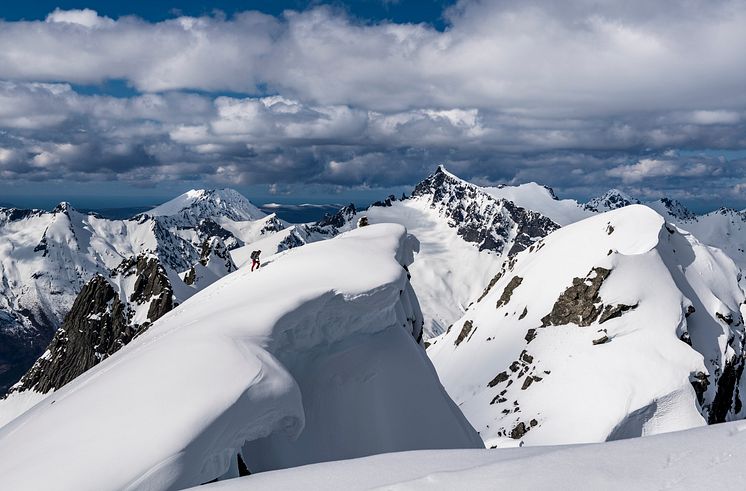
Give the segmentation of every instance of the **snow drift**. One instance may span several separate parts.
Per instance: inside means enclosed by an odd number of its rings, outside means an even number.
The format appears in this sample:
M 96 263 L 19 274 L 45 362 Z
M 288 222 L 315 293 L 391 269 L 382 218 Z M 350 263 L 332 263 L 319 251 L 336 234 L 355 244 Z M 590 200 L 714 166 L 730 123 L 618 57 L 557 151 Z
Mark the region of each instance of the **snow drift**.
M 482 296 L 446 334 L 436 339 L 428 351 L 447 390 L 489 446 L 602 441 L 665 432 L 743 417 L 738 385 L 743 366 L 744 325 L 738 308 L 745 298 L 738 284 L 739 271 L 731 259 L 719 250 L 702 245 L 692 235 L 666 222 L 649 207 L 634 205 L 592 217 L 560 229 L 509 261 L 487 288 Z
M 252 472 L 326 460 L 359 457 L 375 453 L 415 449 L 480 447 L 483 443 L 442 388 L 434 370 L 417 341 L 422 335 L 422 316 L 406 272 L 418 244 L 400 225 L 377 225 L 349 232 L 336 238 L 280 254 L 255 273 L 243 269 L 224 277 L 164 316 L 131 343 L 0 429 L 0 486 L 4 489 L 176 489 L 209 481 L 234 469 L 238 450 Z
M 332 462 L 254 475 L 201 487 L 198 491 L 278 491 L 343 489 L 347 491 L 367 489 L 447 490 L 462 489 L 559 490 L 643 490 L 682 489 L 741 489 L 746 475 L 742 464 L 746 458 L 746 422 L 736 422 L 650 437 L 590 445 L 571 445 L 555 447 L 531 447 L 491 450 L 437 450 L 395 453 L 338 462 Z

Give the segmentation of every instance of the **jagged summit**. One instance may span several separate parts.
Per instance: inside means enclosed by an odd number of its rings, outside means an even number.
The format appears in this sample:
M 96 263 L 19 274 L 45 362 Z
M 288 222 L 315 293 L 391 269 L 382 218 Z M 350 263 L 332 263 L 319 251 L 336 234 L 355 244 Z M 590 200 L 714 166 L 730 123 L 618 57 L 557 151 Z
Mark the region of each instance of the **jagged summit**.
M 432 174 L 416 185 L 411 195 L 413 197 L 422 196 L 428 194 L 440 195 L 444 188 L 456 186 L 456 187 L 477 188 L 477 186 L 462 179 L 450 172 L 441 163 Z
M 448 172 L 441 164 L 435 172 L 416 186 L 412 192 L 411 198 L 428 200 L 431 209 L 435 209 L 449 220 L 449 226 L 457 229 L 457 233 L 467 242 L 475 243 L 480 250 L 489 250 L 499 254 L 505 253 L 513 254 L 530 246 L 533 242 L 559 227 L 555 222 L 539 213 L 525 209 L 508 200 L 496 197 L 478 186 L 463 180 Z
M 267 215 L 236 190 L 227 188 L 225 189 L 207 189 L 191 190 L 171 200 L 148 211 L 144 215 L 155 216 L 176 216 L 185 213 L 198 217 L 207 217 L 224 216 L 235 221 L 248 220 L 257 220 Z
M 595 212 L 603 212 L 613 210 L 634 204 L 640 204 L 640 201 L 617 189 L 611 189 L 602 195 L 591 199 L 584 205 L 584 209 Z
M 66 201 L 61 201 L 52 211 L 52 213 L 67 213 L 71 210 L 76 211 L 74 207 L 68 202 Z
M 316 224 L 319 227 L 323 227 L 332 226 L 339 229 L 343 228 L 348 223 L 352 221 L 357 212 L 355 205 L 351 203 L 342 208 L 332 215 L 328 213 Z
M 697 220 L 697 215 L 690 211 L 687 207 L 677 200 L 665 197 L 657 201 L 648 204 L 648 206 L 665 215 L 668 215 L 673 218 L 679 220 L 686 221 Z

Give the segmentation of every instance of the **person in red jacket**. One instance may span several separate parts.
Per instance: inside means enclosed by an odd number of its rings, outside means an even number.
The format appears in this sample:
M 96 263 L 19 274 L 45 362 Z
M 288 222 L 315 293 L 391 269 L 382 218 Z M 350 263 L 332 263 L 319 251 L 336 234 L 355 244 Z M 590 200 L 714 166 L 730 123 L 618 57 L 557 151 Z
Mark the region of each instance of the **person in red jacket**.
M 251 253 L 252 264 L 251 269 L 252 272 L 260 267 L 260 261 L 259 257 L 261 253 L 261 250 L 256 250 Z

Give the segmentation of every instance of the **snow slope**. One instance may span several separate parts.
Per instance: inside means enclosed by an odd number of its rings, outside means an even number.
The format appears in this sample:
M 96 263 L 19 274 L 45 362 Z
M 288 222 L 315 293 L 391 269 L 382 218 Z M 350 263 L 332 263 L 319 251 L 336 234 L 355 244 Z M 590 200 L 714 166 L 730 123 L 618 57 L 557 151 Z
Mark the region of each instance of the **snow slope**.
M 252 472 L 331 459 L 336 460 L 384 452 L 419 449 L 480 447 L 482 442 L 447 395 L 417 340 L 422 334 L 422 316 L 404 267 L 412 263 L 418 242 L 402 226 L 389 224 L 367 227 L 278 255 L 255 274 L 243 269 L 222 278 L 155 322 L 145 334 L 0 429 L 0 489 L 177 489 L 210 481 L 234 468 L 238 449 Z
M 739 309 L 745 298 L 737 283 L 738 269 L 723 252 L 703 245 L 687 232 L 666 223 L 660 215 L 640 204 L 594 216 L 558 230 L 509 261 L 490 285 L 484 295 L 445 335 L 435 339 L 428 352 L 447 390 L 489 446 L 515 445 L 520 441 L 533 445 L 600 441 L 665 432 L 743 417 L 737 382 L 743 367 L 744 326 Z
M 746 269 L 746 212 L 723 208 L 709 213 L 698 215 L 690 211 L 680 202 L 666 197 L 644 204 L 660 214 L 668 221 L 690 232 L 703 243 L 720 249 L 733 259 L 742 270 Z M 482 189 L 497 198 L 507 199 L 524 208 L 538 212 L 563 226 L 571 224 L 597 213 L 609 211 L 634 204 L 640 204 L 640 201 L 619 190 L 612 189 L 584 204 L 580 204 L 573 200 L 565 199 L 561 200 L 557 199 L 551 189 L 534 183 L 529 183 L 516 186 L 500 186 Z M 746 283 L 741 282 L 742 287 L 746 287 Z
M 301 489 L 309 491 L 334 489 L 347 490 L 379 489 L 400 490 L 508 489 L 513 490 L 633 490 L 650 491 L 663 489 L 696 490 L 708 489 L 731 490 L 741 489 L 746 477 L 746 471 L 742 464 L 746 458 L 746 422 L 736 422 L 667 434 L 600 444 L 551 447 L 531 447 L 491 450 L 439 450 L 393 453 L 359 459 L 319 464 L 234 479 L 198 488 L 207 491 L 253 491 L 258 490 L 287 491 Z
M 593 213 L 574 200 L 568 199 L 559 200 L 551 188 L 531 182 L 515 186 L 504 185 L 500 186 L 483 188 L 485 192 L 497 198 L 510 201 L 523 208 L 535 211 L 549 218 L 558 224 L 563 226 L 591 216 Z

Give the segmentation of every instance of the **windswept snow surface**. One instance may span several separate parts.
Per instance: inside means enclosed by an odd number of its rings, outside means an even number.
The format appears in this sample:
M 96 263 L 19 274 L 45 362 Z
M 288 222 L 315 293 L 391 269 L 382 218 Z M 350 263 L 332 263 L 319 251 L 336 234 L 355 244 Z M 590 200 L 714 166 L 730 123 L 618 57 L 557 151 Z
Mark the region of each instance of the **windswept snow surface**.
M 0 429 L 0 489 L 177 489 L 206 482 L 225 474 L 242 446 L 244 459 L 252 472 L 322 461 L 359 457 L 376 453 L 417 449 L 481 447 L 482 441 L 444 391 L 429 360 L 414 338 L 421 336 L 422 316 L 404 266 L 411 264 L 418 242 L 400 224 L 370 226 L 278 255 L 255 273 L 244 268 L 221 279 L 154 323 L 151 328 L 128 345 Z
M 450 324 L 462 316 L 469 303 L 477 298 L 486 283 L 499 269 L 505 257 L 488 250 L 480 250 L 473 244 L 464 241 L 440 214 L 431 208 L 427 199 L 413 198 L 393 203 L 391 207 L 372 207 L 364 213 L 372 224 L 379 223 L 398 223 L 404 225 L 420 242 L 420 251 L 415 262 L 410 269 L 412 276 L 412 284 L 425 313 L 426 338 L 442 333 Z
M 745 298 L 737 283 L 738 269 L 722 251 L 704 246 L 688 233 L 669 224 L 651 208 L 635 205 L 592 217 L 556 231 L 510 261 L 487 294 L 427 350 L 444 385 L 488 446 L 593 442 L 672 431 L 742 417 L 736 381 L 742 365 L 743 323 L 739 309 Z M 702 392 L 697 395 L 691 382 L 698 381 Z
M 368 489 L 409 490 L 503 489 L 508 490 L 621 490 L 656 491 L 664 489 L 691 490 L 739 490 L 746 480 L 746 422 L 735 422 L 667 434 L 600 444 L 487 450 L 439 450 L 393 453 L 351 460 L 312 465 L 229 480 L 197 488 L 201 491 L 292 491 L 300 489 L 308 491 L 337 489 L 350 491 Z

